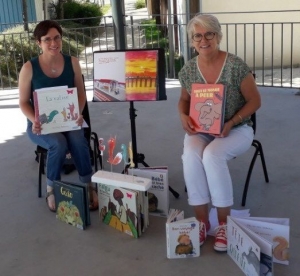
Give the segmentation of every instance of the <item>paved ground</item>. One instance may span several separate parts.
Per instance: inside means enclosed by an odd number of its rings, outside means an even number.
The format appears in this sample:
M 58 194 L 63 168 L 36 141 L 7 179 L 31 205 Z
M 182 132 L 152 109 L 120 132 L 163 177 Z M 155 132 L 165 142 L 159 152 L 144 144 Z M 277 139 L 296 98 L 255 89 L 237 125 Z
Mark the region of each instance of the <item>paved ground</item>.
M 29 141 L 24 133 L 25 127 L 25 120 L 18 107 L 18 95 L 16 90 L 1 91 L 0 104 L 1 129 L 0 138 L 0 188 L 0 217 L 1 221 L 0 236 L 0 275 L 24 276 L 59 275 L 64 271 L 64 275 L 200 275 L 243 275 L 227 254 L 216 254 L 212 248 L 212 237 L 201 249 L 201 254 L 199 258 L 174 261 L 166 259 L 165 218 L 150 217 L 150 227 L 140 239 L 136 240 L 101 223 L 96 212 L 92 213 L 92 224 L 85 232 L 56 221 L 54 214 L 48 211 L 44 198 L 37 198 L 37 164 L 34 159 L 34 146 Z M 258 126 L 256 138 L 262 142 L 265 154 L 270 180 L 270 184 L 265 184 L 260 161 L 255 166 L 251 181 L 246 205 L 252 216 L 273 217 L 287 217 L 291 218 L 290 266 L 275 264 L 275 274 L 282 276 L 295 275 L 299 272 L 300 220 L 298 212 L 300 195 L 299 184 L 300 151 L 299 142 L 300 130 L 299 123 L 300 111 L 299 107 L 300 97 L 294 95 L 295 91 L 286 89 L 260 88 L 262 96 L 262 107 L 257 113 Z M 167 80 L 167 101 L 156 102 L 134 103 L 137 110 L 136 125 L 138 151 L 144 153 L 146 157 L 145 161 L 152 165 L 168 165 L 170 174 L 170 185 L 181 194 L 177 200 L 170 194 L 170 208 L 182 208 L 188 217 L 193 214 L 187 203 L 182 174 L 181 158 L 183 134 L 180 124 L 176 106 L 180 91 L 178 80 Z M 93 131 L 106 140 L 112 135 L 117 135 L 117 147 L 131 140 L 129 113 L 129 103 L 97 103 L 89 101 Z M 253 149 L 229 163 L 234 183 L 235 209 L 243 209 L 240 204 L 247 170 Z M 77 174 L 74 172 L 69 175 L 63 175 L 64 180 L 77 181 Z M 87 82 L 88 98 L 92 98 L 91 82 Z M 121 171 L 121 167 L 116 167 L 114 171 Z
M 170 275 L 175 276 L 188 275 L 243 275 L 227 254 L 216 254 L 212 248 L 213 239 L 209 238 L 207 242 L 201 249 L 201 255 L 198 259 L 170 260 L 166 259 L 165 218 L 150 217 L 150 227 L 140 239 L 136 240 L 101 223 L 96 212 L 92 213 L 92 224 L 85 232 L 57 221 L 54 214 L 49 212 L 46 205 L 44 195 L 41 199 L 37 197 L 37 164 L 34 159 L 34 146 L 29 141 L 25 133 L 26 122 L 18 107 L 18 90 L 5 90 L 0 92 L 0 116 L 1 120 L 0 147 L 0 217 L 1 221 L 0 236 L 0 275 L 6 276 L 75 275 Z M 262 98 L 262 107 L 257 113 L 257 138 L 262 142 L 271 183 L 265 183 L 260 161 L 255 165 L 245 208 L 240 205 L 246 175 L 253 149 L 242 156 L 233 160 L 229 163 L 234 185 L 235 209 L 249 209 L 252 216 L 273 217 L 287 217 L 291 219 L 290 265 L 286 266 L 275 264 L 275 275 L 285 276 L 298 275 L 300 268 L 300 254 L 298 249 L 300 245 L 300 219 L 298 214 L 300 193 L 299 184 L 300 150 L 299 143 L 300 129 L 299 125 L 300 109 L 300 97 L 294 95 L 298 90 L 260 87 Z M 181 194 L 177 200 L 170 194 L 170 207 L 184 209 L 186 217 L 194 215 L 188 205 L 184 188 L 181 159 L 183 133 L 179 120 L 176 107 L 180 91 L 178 80 L 167 80 L 167 101 L 155 102 L 135 102 L 137 112 L 136 123 L 138 152 L 144 153 L 148 165 L 168 165 L 170 174 L 170 185 Z M 112 135 L 117 135 L 117 147 L 131 140 L 129 113 L 129 103 L 92 103 L 92 82 L 86 82 L 93 131 L 106 140 Z M 78 181 L 76 171 L 68 175 L 63 175 L 63 180 Z M 117 166 L 114 170 L 120 172 L 123 168 Z

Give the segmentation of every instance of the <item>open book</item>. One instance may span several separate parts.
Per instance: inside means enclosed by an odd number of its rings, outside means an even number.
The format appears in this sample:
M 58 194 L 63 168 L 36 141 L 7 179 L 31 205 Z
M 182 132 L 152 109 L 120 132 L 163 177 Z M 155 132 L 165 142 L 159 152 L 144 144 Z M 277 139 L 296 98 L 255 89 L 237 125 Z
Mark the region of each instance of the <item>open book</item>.
M 285 218 L 268 218 L 258 217 L 236 218 L 229 216 L 227 220 L 227 225 L 228 247 L 227 253 L 241 269 L 246 275 L 274 275 L 273 266 L 273 262 L 284 264 L 288 264 L 289 254 L 288 256 L 289 240 L 289 219 Z

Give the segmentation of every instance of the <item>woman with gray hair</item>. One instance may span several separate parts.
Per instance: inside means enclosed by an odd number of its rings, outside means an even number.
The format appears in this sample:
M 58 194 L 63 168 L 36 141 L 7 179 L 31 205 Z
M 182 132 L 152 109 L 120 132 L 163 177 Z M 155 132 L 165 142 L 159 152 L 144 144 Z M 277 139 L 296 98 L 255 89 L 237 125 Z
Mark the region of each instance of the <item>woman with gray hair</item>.
M 230 209 L 233 204 L 233 191 L 232 182 L 227 161 L 244 153 L 250 148 L 254 135 L 250 117 L 261 106 L 261 99 L 251 71 L 242 59 L 230 53 L 220 50 L 220 45 L 222 37 L 221 25 L 215 16 L 206 14 L 199 14 L 190 20 L 187 26 L 187 32 L 192 46 L 199 55 L 186 62 L 186 63 L 179 73 L 179 80 L 181 84 L 181 94 L 178 104 L 178 109 L 183 129 L 185 130 L 184 147 L 182 158 L 184 178 L 187 189 L 189 205 L 193 206 L 196 218 L 200 221 L 199 237 L 201 246 L 204 242 L 210 226 L 208 206 L 210 202 L 217 210 L 219 225 L 216 229 L 214 248 L 217 251 L 227 251 L 227 217 L 230 213 Z M 189 115 L 190 103 L 190 96 L 192 83 L 213 84 L 222 84 L 226 86 L 226 95 L 224 124 L 220 135 L 215 135 L 197 132 Z

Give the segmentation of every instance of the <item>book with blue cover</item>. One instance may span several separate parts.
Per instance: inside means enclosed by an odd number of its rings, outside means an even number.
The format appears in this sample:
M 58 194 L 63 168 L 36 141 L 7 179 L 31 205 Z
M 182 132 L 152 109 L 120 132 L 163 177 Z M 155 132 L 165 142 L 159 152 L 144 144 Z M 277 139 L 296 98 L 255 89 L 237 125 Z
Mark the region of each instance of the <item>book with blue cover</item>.
M 68 224 L 83 230 L 91 223 L 90 218 L 89 204 L 88 193 L 88 189 L 87 185 L 83 184 L 66 182 L 60 181 L 54 181 L 54 189 L 56 209 L 56 218 Z

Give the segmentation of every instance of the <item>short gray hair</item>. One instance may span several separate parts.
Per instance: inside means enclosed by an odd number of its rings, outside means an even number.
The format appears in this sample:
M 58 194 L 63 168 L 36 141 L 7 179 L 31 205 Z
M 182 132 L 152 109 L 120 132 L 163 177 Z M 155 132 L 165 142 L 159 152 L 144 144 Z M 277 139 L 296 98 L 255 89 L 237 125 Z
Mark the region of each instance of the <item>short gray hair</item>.
M 221 26 L 218 20 L 215 16 L 208 14 L 196 14 L 188 23 L 187 28 L 187 32 L 191 46 L 193 42 L 192 37 L 195 31 L 195 26 L 198 26 L 203 27 L 217 34 L 218 45 L 220 43 L 223 35 L 221 28 Z

